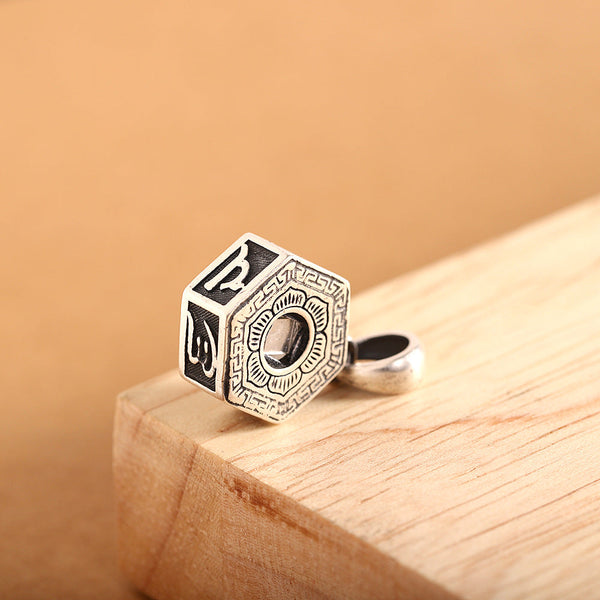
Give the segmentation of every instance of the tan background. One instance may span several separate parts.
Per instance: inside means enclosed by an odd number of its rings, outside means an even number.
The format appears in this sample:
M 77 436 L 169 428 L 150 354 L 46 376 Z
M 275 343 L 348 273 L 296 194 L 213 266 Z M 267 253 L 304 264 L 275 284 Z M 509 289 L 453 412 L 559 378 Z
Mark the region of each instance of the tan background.
M 117 391 L 176 365 L 179 291 L 200 269 L 243 231 L 252 230 L 347 277 L 356 291 L 511 228 L 600 190 L 600 8 L 597 2 L 393 2 L 262 2 L 236 5 L 181 2 L 37 2 L 29 0 L 6 0 L 0 3 L 0 170 L 2 294 L 0 368 L 0 596 L 12 598 L 94 598 L 130 596 L 115 570 L 110 451 L 113 400 Z

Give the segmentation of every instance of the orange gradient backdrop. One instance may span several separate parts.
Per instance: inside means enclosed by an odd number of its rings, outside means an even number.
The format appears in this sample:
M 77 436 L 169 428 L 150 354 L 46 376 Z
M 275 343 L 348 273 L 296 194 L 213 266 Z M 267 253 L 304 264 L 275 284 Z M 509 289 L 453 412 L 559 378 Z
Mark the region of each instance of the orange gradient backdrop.
M 6 0 L 0 4 L 0 168 L 2 299 L 0 474 L 0 595 L 12 598 L 119 598 L 129 594 L 115 571 L 110 460 L 113 397 L 121 389 L 176 365 L 179 294 L 184 285 L 242 232 L 251 230 L 350 279 L 355 292 L 505 231 L 600 190 L 600 4 L 592 2 L 393 2 L 287 2 L 268 0 L 246 4 L 171 2 L 86 2 Z

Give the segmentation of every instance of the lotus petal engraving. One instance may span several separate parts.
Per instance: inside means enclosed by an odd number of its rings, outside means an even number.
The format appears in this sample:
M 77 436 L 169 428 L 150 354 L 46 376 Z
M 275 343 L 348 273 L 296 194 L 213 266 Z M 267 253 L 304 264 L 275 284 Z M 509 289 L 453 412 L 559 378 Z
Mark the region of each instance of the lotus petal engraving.
M 249 333 L 248 344 L 251 351 L 258 351 L 260 347 L 260 342 L 263 334 L 268 324 L 273 318 L 273 314 L 269 309 L 260 313 L 249 328 Z
M 305 373 L 312 371 L 319 365 L 326 355 L 326 347 L 327 341 L 325 336 L 322 332 L 316 335 L 311 352 L 307 356 L 307 357 L 303 362 L 300 369 Z
M 328 306 L 325 301 L 317 297 L 313 296 L 307 300 L 304 306 L 305 310 L 309 312 L 313 318 L 315 323 L 315 327 L 317 331 L 323 331 L 327 325 L 328 319 Z
M 279 376 L 271 376 L 268 383 L 268 389 L 272 392 L 277 394 L 284 395 L 288 392 L 300 382 L 302 375 L 300 369 L 297 369 L 285 375 Z
M 260 357 L 258 352 L 253 352 L 248 359 L 248 380 L 259 387 L 265 386 L 269 380 L 270 376 L 264 369 L 261 364 Z
M 292 306 L 303 307 L 306 301 L 307 296 L 303 291 L 295 288 L 291 288 L 276 299 L 273 305 L 273 312 L 278 313 Z

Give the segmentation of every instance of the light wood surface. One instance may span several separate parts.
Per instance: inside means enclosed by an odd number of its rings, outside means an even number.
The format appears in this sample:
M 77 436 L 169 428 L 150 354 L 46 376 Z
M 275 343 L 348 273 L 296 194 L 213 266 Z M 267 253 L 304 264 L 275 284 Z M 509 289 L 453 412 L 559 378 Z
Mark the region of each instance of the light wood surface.
M 264 424 L 196 390 L 174 371 L 130 390 L 120 397 L 116 419 L 114 459 L 122 569 L 135 584 L 156 598 L 229 597 L 420 598 L 453 595 L 463 598 L 599 598 L 600 523 L 600 200 L 593 199 L 515 233 L 363 293 L 352 303 L 351 332 L 361 334 L 401 326 L 419 333 L 427 349 L 427 378 L 420 389 L 404 396 L 380 397 L 334 384 L 288 422 L 277 426 Z
M 116 571 L 110 442 L 116 393 L 176 366 L 179 304 L 182 286 L 243 231 L 251 230 L 348 278 L 355 293 L 588 197 L 600 190 L 600 47 L 598 2 L 533 0 L 425 2 L 386 0 L 366 2 L 260 0 L 250 3 L 120 0 L 0 1 L 0 332 L 0 598 L 18 600 L 136 598 Z

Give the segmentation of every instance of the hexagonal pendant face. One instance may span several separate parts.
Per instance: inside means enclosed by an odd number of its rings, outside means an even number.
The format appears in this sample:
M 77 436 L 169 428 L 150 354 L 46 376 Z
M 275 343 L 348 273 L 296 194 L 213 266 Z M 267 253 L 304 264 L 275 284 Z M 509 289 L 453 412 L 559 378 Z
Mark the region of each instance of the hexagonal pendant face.
M 180 342 L 180 370 L 184 377 L 240 409 L 272 422 L 283 421 L 310 400 L 337 375 L 347 361 L 347 329 L 350 288 L 346 280 L 304 260 L 252 234 L 246 234 L 193 281 L 186 289 L 183 296 Z
M 264 281 L 260 289 L 233 313 L 230 324 L 227 402 L 272 421 L 283 420 L 312 398 L 340 372 L 346 362 L 349 287 L 346 281 L 296 257 L 290 257 Z

